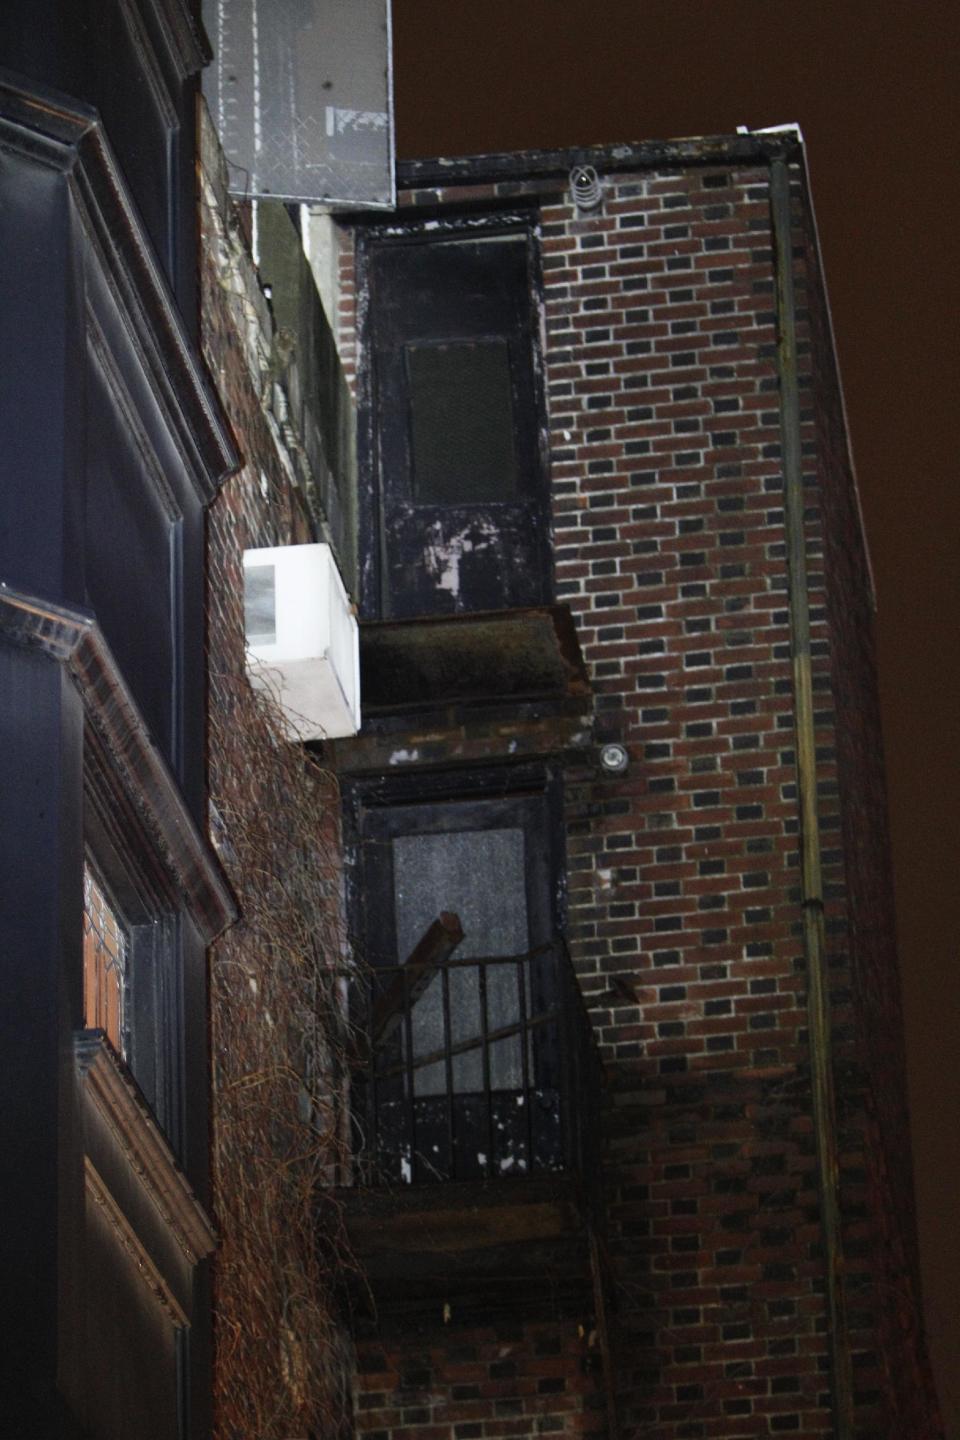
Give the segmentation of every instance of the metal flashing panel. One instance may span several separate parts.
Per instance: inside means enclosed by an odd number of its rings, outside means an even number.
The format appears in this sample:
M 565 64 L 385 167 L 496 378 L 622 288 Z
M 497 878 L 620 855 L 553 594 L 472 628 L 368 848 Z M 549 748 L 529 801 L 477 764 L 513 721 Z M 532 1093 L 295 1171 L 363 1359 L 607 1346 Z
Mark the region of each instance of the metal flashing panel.
M 230 166 L 230 190 L 238 196 L 360 207 L 389 208 L 394 204 L 391 30 L 389 0 L 203 0 L 203 19 L 215 56 L 204 76 L 204 92 Z
M 395 713 L 449 703 L 517 702 L 525 700 L 588 700 L 590 689 L 570 610 L 564 605 L 461 615 L 421 617 L 414 620 L 365 622 L 360 638 L 364 712 Z

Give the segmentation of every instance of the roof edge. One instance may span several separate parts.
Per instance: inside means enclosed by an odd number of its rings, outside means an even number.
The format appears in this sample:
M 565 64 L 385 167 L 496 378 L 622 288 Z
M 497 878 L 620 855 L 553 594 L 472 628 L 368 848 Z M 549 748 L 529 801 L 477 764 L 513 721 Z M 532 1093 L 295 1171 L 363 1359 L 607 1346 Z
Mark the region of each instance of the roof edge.
M 799 161 L 804 149 L 798 126 L 790 126 L 718 136 L 542 150 L 532 149 L 477 155 L 398 160 L 396 168 L 397 188 L 408 189 L 443 187 L 452 184 L 499 182 L 513 180 L 557 177 L 565 180 L 572 167 L 590 164 L 603 173 L 648 169 L 683 168 L 695 166 L 765 164 L 775 159 Z

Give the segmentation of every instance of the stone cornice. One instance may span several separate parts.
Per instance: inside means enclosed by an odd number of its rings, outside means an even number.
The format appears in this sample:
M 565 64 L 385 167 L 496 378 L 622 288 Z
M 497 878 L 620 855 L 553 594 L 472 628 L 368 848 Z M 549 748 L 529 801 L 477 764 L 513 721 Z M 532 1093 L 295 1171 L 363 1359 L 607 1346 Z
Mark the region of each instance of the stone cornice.
M 121 790 L 175 885 L 177 892 L 207 945 L 237 918 L 237 906 L 214 856 L 187 809 L 178 786 L 152 738 L 93 617 L 13 590 L 0 582 L 0 634 L 13 642 L 41 650 L 68 670 L 81 695 L 87 722 L 95 731 L 107 763 L 110 782 Z

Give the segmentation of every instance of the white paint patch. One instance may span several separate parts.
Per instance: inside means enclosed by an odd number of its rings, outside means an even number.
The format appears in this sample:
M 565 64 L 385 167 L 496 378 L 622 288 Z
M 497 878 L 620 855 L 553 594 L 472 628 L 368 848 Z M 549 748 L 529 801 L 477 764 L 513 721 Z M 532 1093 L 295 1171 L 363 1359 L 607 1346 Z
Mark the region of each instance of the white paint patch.
M 389 764 L 392 766 L 417 761 L 419 758 L 419 751 L 416 747 L 410 750 L 404 749 L 398 750 L 392 753 L 389 759 Z
M 489 522 L 476 522 L 445 538 L 439 522 L 433 525 L 423 552 L 424 565 L 427 572 L 435 581 L 438 589 L 445 590 L 456 597 L 460 595 L 460 567 L 463 556 L 495 543 L 498 537 L 497 527 Z

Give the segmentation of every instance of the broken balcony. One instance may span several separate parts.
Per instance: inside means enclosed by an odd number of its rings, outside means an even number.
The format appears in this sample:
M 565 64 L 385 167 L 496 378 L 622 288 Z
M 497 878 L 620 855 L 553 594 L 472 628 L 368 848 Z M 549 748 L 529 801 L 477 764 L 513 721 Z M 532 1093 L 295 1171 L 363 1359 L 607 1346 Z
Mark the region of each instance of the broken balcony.
M 559 938 L 519 955 L 457 957 L 463 934 L 457 915 L 444 912 L 434 921 L 403 965 L 372 968 L 354 995 L 354 1022 L 365 1043 L 353 1080 L 354 1186 L 339 1193 L 353 1246 L 378 1311 L 452 1306 L 509 1308 L 539 1302 L 546 1288 L 554 1307 L 579 1309 L 585 1286 L 592 1286 L 591 1239 L 598 1216 L 596 1140 L 600 1066 L 582 996 L 563 942 Z

